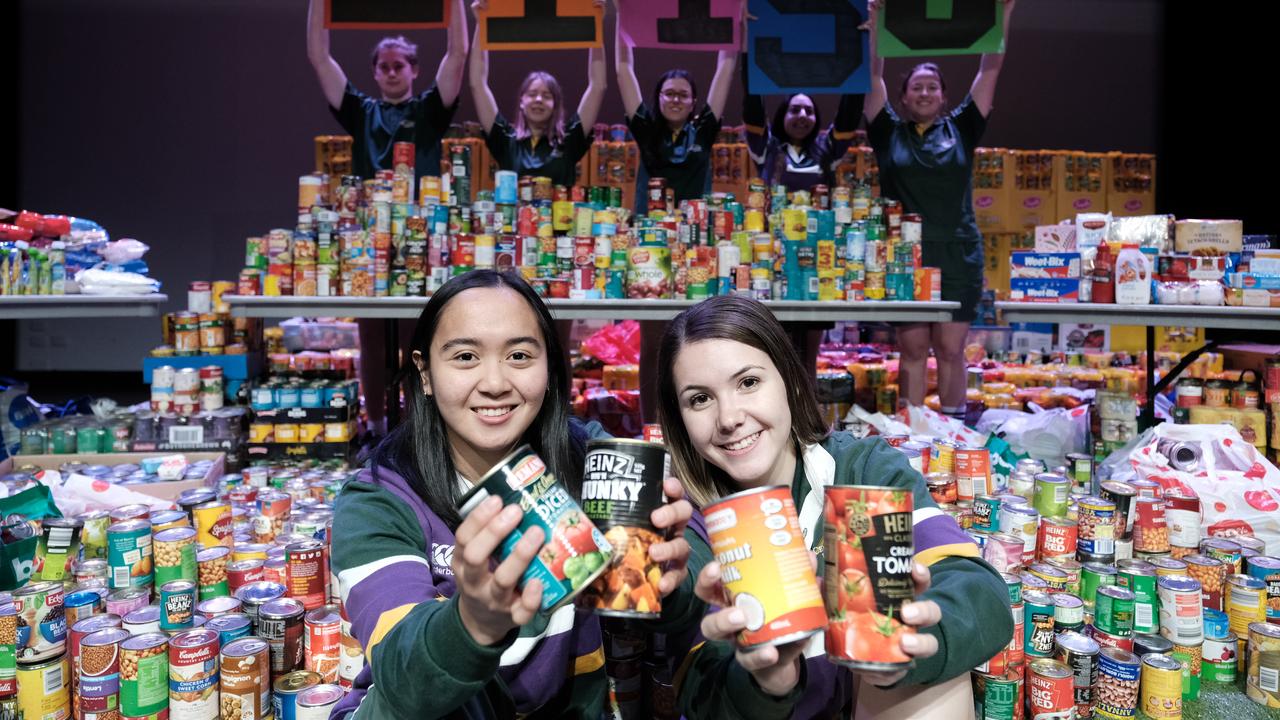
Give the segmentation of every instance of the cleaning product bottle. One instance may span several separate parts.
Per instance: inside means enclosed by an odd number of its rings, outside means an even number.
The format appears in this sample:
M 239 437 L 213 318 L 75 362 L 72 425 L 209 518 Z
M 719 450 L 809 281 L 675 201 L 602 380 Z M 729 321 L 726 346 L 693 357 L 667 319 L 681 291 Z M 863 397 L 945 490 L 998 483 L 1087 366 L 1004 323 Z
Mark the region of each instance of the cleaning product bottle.
M 1151 304 L 1151 263 L 1136 245 L 1125 245 L 1117 258 L 1115 276 L 1115 304 L 1140 305 Z

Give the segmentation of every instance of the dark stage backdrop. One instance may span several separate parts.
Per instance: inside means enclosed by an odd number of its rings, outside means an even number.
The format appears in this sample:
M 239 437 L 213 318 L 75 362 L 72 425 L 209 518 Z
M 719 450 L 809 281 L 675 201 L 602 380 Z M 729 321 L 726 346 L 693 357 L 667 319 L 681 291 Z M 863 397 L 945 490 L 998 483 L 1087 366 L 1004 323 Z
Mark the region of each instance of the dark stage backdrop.
M 178 309 L 191 279 L 233 279 L 242 263 L 244 237 L 293 223 L 297 176 L 313 169 L 312 136 L 338 132 L 305 55 L 305 0 L 21 0 L 19 38 L 21 42 L 17 204 L 36 211 L 69 213 L 98 220 L 116 237 L 135 237 L 152 246 L 146 260 Z M 1160 127 L 1162 1 L 1156 0 L 1023 0 L 1013 20 L 1011 47 L 984 145 L 1008 147 L 1156 151 Z M 20 370 L 136 370 L 144 352 L 159 341 L 159 322 L 115 320 L 21 322 L 16 362 Z M 501 108 L 513 113 L 518 85 L 527 70 L 546 69 L 560 77 L 573 107 L 586 84 L 586 50 L 539 53 L 494 53 L 490 73 Z M 368 51 L 383 33 L 366 31 L 333 32 L 332 52 L 359 88 L 375 93 Z M 715 55 L 639 50 L 638 63 L 646 96 L 662 70 L 681 65 L 693 71 L 704 93 L 714 71 Z M 427 88 L 443 50 L 444 30 L 409 33 L 420 46 L 419 90 Z M 978 63 L 976 56 L 941 60 L 955 103 L 962 99 Z M 602 121 L 623 120 L 611 70 Z M 736 82 L 725 114 L 728 125 L 741 123 L 741 91 Z M 891 95 L 909 62 L 889 61 Z M 475 117 L 466 89 L 457 120 Z M 829 120 L 835 101 L 826 98 L 820 103 Z M 613 35 L 611 17 L 605 24 L 610 47 Z

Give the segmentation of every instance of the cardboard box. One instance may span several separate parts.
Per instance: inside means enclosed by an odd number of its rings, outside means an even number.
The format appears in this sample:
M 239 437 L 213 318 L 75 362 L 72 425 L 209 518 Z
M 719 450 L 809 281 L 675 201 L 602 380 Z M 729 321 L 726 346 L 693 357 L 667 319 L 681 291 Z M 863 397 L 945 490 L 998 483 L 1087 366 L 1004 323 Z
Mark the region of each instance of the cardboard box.
M 1231 273 L 1227 275 L 1228 281 L 1227 285 L 1234 288 L 1274 290 L 1280 289 L 1280 276 L 1259 274 L 1260 273 Z
M 1014 301 L 1031 302 L 1044 302 L 1073 303 L 1078 302 L 1080 281 L 1073 278 L 1011 278 L 1010 299 Z
M 296 460 L 300 459 L 321 460 L 344 460 L 349 461 L 354 457 L 355 449 L 351 442 L 340 442 L 328 443 L 320 442 L 318 443 L 254 443 L 246 446 L 246 454 L 249 460 Z
M 1066 152 L 1055 155 L 1053 175 L 1057 217 L 1066 218 L 1082 212 L 1106 212 L 1108 183 L 1110 166 L 1107 155 L 1103 153 Z
M 1280 290 L 1250 289 L 1242 289 L 1228 288 L 1226 295 L 1226 305 L 1233 306 L 1275 308 L 1280 308 Z
M 1019 251 L 1010 253 L 1010 278 L 1080 278 L 1081 257 L 1079 253 L 1067 252 L 1044 253 Z
M 1035 228 L 1035 251 L 1043 253 L 1073 252 L 1077 251 L 1076 228 L 1074 224 L 1041 225 Z
M 1241 252 L 1243 241 L 1243 222 L 1239 220 L 1217 220 L 1190 219 L 1175 221 L 1175 248 L 1177 252 L 1198 255 L 1224 255 Z
M 203 479 L 160 482 L 128 486 L 131 490 L 164 500 L 174 500 L 185 490 L 201 487 L 212 487 L 225 472 L 225 454 L 220 452 L 158 452 L 154 453 L 109 453 L 87 454 L 31 455 L 17 455 L 0 461 L 0 475 L 5 475 L 22 466 L 31 465 L 48 470 L 55 470 L 65 463 L 73 462 L 89 464 L 99 464 L 112 466 L 126 464 L 140 464 L 143 459 L 164 457 L 175 454 L 184 454 L 189 462 L 212 459 L 213 463 L 208 473 Z
M 1111 329 L 1109 325 L 1092 324 L 1060 323 L 1058 327 L 1056 350 L 1066 352 L 1097 351 L 1109 351 Z
M 1053 344 L 1053 333 L 1054 325 L 1050 323 L 1012 323 L 1011 349 L 1016 352 L 1047 352 L 1052 350 Z
M 1010 211 L 1014 228 L 1020 229 L 1056 223 L 1060 219 L 1057 214 L 1054 170 L 1056 153 L 1048 151 L 1036 151 L 1016 150 L 1012 152 L 1014 167 L 1014 183 L 1010 190 Z
M 982 233 L 995 233 L 1015 231 L 1021 228 L 1014 223 L 1010 211 L 1010 191 L 1013 185 L 1014 167 L 1012 152 L 1004 149 L 977 148 L 974 161 L 972 201 L 976 221 Z
M 1224 368 L 1229 369 L 1242 370 L 1249 369 L 1257 373 L 1260 380 L 1264 375 L 1267 361 L 1280 360 L 1280 344 L 1239 343 L 1220 346 L 1217 351 L 1223 356 Z
M 1111 152 L 1110 157 L 1106 209 L 1116 217 L 1149 215 L 1155 213 L 1156 172 L 1156 156 L 1149 154 L 1135 154 Z
M 1205 342 L 1205 328 L 1191 328 L 1164 326 L 1154 328 L 1154 335 L 1156 343 L 1155 352 L 1175 352 L 1184 354 L 1203 346 Z M 1112 325 L 1110 336 L 1110 349 L 1115 352 L 1144 353 L 1146 348 L 1145 339 L 1146 328 L 1142 326 Z

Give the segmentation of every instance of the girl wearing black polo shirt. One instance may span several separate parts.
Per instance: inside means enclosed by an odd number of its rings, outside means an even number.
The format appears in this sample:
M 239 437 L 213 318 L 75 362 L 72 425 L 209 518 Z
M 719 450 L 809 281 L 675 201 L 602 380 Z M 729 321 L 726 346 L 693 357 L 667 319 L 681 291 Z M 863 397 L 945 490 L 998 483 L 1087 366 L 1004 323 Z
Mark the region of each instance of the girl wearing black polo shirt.
M 938 67 L 931 63 L 919 64 L 905 78 L 901 87 L 901 116 L 888 104 L 883 59 L 876 55 L 875 13 L 883 0 L 873 0 L 871 7 L 871 86 L 864 107 L 869 139 L 878 159 L 882 195 L 901 202 L 904 212 L 923 215 L 923 264 L 942 269 L 942 300 L 961 302 L 952 322 L 900 324 L 897 331 L 900 354 L 899 377 L 901 396 L 914 406 L 923 404 L 927 381 L 926 367 L 930 346 L 936 356 L 940 404 L 944 414 L 963 416 L 966 398 L 964 342 L 982 292 L 983 248 L 972 205 L 972 169 L 974 153 L 992 108 L 997 79 L 1004 60 L 1004 54 L 984 54 L 968 94 L 954 110 L 946 111 L 946 84 Z M 1009 21 L 1016 0 L 1006 0 L 1003 8 L 1006 45 Z
M 809 189 L 818 184 L 834 185 L 834 167 L 845 154 L 851 144 L 861 115 L 864 96 L 860 94 L 841 95 L 835 121 L 828 127 L 822 129 L 819 110 L 812 97 L 804 93 L 792 93 L 775 111 L 772 123 L 766 125 L 766 111 L 762 95 L 748 93 L 744 96 L 743 115 L 751 157 L 767 186 L 782 185 L 790 192 Z
M 664 178 L 674 193 L 676 202 L 703 197 L 710 189 L 710 163 L 713 145 L 719 131 L 737 59 L 737 51 L 720 51 L 707 102 L 695 116 L 694 111 L 698 101 L 697 87 L 690 73 L 682 69 L 670 69 L 660 77 L 654 89 L 652 106 L 644 103 L 634 67 L 633 50 L 628 37 L 617 28 L 615 65 L 628 127 L 639 148 L 647 178 Z M 643 212 L 646 182 L 637 182 L 637 212 Z
M 469 59 L 470 84 L 480 122 L 485 132 L 486 145 L 501 169 L 514 171 L 523 176 L 542 176 L 551 178 L 554 184 L 568 186 L 576 184 L 576 164 L 590 150 L 591 136 L 607 85 L 607 70 L 603 47 L 589 49 L 589 84 L 580 101 L 577 111 L 566 124 L 562 90 L 555 77 L 546 72 L 534 71 L 527 75 L 520 88 L 519 113 L 514 126 L 499 113 L 496 101 L 488 83 L 489 52 L 479 48 L 479 22 L 475 37 L 476 46 Z M 487 9 L 487 0 L 476 0 L 471 7 L 478 12 Z M 604 0 L 597 0 L 597 6 L 603 6 Z

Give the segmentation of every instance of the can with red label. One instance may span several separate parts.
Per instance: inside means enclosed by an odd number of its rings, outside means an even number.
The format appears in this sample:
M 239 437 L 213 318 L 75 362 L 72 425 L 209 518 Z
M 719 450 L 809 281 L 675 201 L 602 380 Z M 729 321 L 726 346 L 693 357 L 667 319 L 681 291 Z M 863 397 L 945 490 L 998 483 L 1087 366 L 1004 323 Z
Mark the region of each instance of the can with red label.
M 1043 517 L 1038 527 L 1037 548 L 1038 556 L 1042 561 L 1070 559 L 1074 560 L 1077 551 L 1078 527 L 1075 521 L 1063 518 Z
M 1075 702 L 1073 682 L 1074 675 L 1071 669 L 1063 663 L 1053 659 L 1039 659 L 1028 663 L 1026 673 L 1026 690 L 1031 718 L 1067 718 L 1071 717 Z
M 989 450 L 984 447 L 966 447 L 954 449 L 953 474 L 956 478 L 958 498 L 963 501 L 972 501 L 978 495 L 985 495 L 995 492 L 991 480 Z
M 642 439 L 648 442 L 663 443 L 663 435 L 661 425 L 656 423 L 647 423 L 643 425 L 643 430 Z
M 328 595 L 327 580 L 327 566 L 325 545 L 319 541 L 309 540 L 302 542 L 291 544 L 286 547 L 286 586 L 288 590 L 288 596 L 299 600 L 308 611 L 324 605 Z
M 1162 499 L 1146 497 L 1137 497 L 1134 502 L 1133 548 L 1135 552 L 1152 553 L 1169 552 L 1170 546 L 1165 510 L 1165 504 Z
M 1179 494 L 1166 494 L 1164 499 L 1166 524 L 1171 551 L 1177 553 L 1177 548 L 1192 549 L 1187 554 L 1195 554 L 1198 550 L 1201 534 L 1200 501 L 1198 497 L 1189 497 Z
M 250 583 L 265 580 L 264 567 L 264 559 L 253 558 L 227 563 L 226 572 L 229 593 L 234 594 L 237 589 Z
M 337 683 L 339 679 L 339 664 L 342 651 L 341 642 L 341 618 L 337 605 L 326 605 L 308 612 L 304 619 L 305 628 L 304 641 L 304 659 L 305 669 L 319 674 L 325 683 Z
M 219 634 L 212 630 L 201 628 L 180 633 L 169 639 L 169 713 L 171 720 L 212 720 L 220 716 L 219 699 Z

